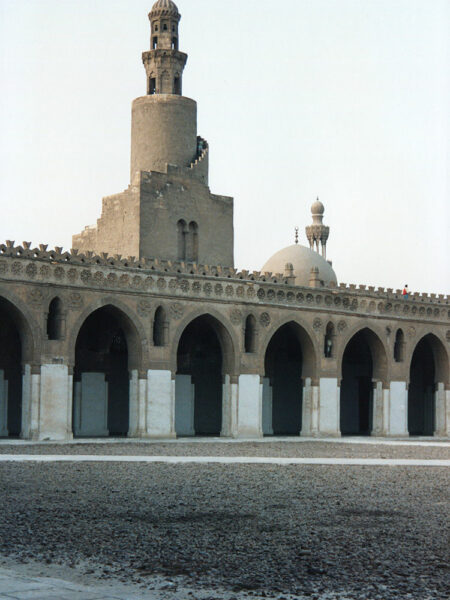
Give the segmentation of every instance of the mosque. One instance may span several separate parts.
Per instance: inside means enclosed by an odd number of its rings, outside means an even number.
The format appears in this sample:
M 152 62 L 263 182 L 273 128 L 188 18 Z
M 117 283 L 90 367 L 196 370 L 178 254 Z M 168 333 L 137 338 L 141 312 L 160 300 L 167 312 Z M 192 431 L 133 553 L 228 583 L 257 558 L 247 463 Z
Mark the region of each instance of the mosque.
M 449 296 L 414 293 L 405 299 L 399 290 L 340 284 L 325 252 L 330 230 L 324 223 L 324 207 L 318 199 L 311 205 L 312 223 L 306 230 L 309 248 L 296 243 L 281 250 L 266 261 L 259 272 L 237 271 L 233 256 L 233 198 L 212 193 L 208 184 L 209 145 L 197 132 L 197 103 L 181 94 L 187 55 L 180 50 L 179 11 L 172 0 L 158 0 L 150 11 L 150 49 L 142 54 L 146 83 L 145 94 L 132 102 L 130 186 L 120 193 L 103 198 L 101 215 L 96 224 L 73 236 L 72 251 L 9 241 L 0 246 L 0 436 L 39 440 L 65 440 L 87 437 L 171 438 L 189 436 L 216 436 L 251 438 L 270 436 L 336 437 L 346 435 L 450 437 L 450 384 L 449 375 L 450 313 Z

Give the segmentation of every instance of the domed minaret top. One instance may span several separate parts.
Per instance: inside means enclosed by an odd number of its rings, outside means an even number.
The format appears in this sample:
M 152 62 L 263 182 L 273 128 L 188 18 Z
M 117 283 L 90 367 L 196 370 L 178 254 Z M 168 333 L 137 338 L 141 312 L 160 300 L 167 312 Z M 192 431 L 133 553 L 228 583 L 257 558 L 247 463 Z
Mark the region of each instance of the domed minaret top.
M 153 6 L 148 16 L 151 24 L 151 50 L 143 53 L 142 57 L 147 76 L 147 95 L 167 94 L 182 95 L 182 75 L 187 59 L 187 55 L 179 51 L 179 40 L 178 27 L 181 16 L 175 3 L 171 0 L 158 0 Z
M 155 16 L 158 14 L 166 16 L 176 16 L 180 17 L 177 6 L 175 4 L 172 0 L 157 0 L 150 11 L 150 15 Z
M 318 197 L 311 207 L 311 211 L 313 219 L 313 223 L 305 229 L 306 233 L 311 249 L 314 250 L 314 245 L 316 252 L 319 252 L 319 242 L 321 245 L 322 255 L 326 260 L 326 245 L 329 235 L 330 227 L 323 225 L 323 217 L 325 210 L 324 206 Z

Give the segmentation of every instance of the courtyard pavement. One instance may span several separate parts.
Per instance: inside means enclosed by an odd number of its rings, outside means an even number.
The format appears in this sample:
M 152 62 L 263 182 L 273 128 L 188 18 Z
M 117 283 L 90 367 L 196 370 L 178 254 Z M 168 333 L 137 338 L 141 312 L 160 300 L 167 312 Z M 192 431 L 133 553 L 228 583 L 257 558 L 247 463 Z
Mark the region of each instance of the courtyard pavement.
M 372 438 L 311 439 L 303 438 L 266 438 L 258 441 L 208 438 L 154 441 L 86 439 L 65 443 L 0 440 L 0 600 L 353 600 L 385 600 L 398 599 L 443 600 L 450 581 L 446 529 L 448 524 L 450 441 L 432 439 L 391 440 Z

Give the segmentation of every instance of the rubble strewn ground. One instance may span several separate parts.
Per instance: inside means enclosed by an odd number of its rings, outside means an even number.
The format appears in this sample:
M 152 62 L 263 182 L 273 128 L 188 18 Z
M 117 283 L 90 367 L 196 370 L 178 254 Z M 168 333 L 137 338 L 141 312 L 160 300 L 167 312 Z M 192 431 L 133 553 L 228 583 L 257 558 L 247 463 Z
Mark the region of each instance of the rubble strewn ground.
M 165 584 L 164 598 L 204 597 L 207 590 L 211 598 L 337 598 L 383 600 L 402 598 L 444 600 L 450 586 L 448 545 L 449 471 L 444 467 L 365 466 L 255 465 L 100 463 L 4 463 L 0 463 L 0 552 L 7 564 L 42 564 L 48 569 L 68 570 L 79 580 L 119 582 L 144 590 Z M 1 444 L 0 453 L 103 454 L 315 456 L 410 458 L 449 458 L 449 447 L 400 446 L 312 442 L 274 442 L 266 443 L 229 443 L 21 445 Z

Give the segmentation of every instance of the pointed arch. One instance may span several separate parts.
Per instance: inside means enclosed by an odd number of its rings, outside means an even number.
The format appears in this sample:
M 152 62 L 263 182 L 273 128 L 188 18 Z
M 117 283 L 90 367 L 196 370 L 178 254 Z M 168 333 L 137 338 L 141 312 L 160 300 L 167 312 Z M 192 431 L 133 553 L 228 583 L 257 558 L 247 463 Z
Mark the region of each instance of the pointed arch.
M 199 242 L 199 229 L 198 225 L 195 221 L 191 221 L 189 224 L 187 245 L 186 248 L 187 260 L 190 262 L 198 262 Z
M 409 369 L 408 404 L 408 430 L 411 435 L 433 435 L 437 431 L 445 431 L 446 412 L 445 405 L 445 399 L 442 395 L 449 382 L 449 359 L 448 352 L 444 344 L 436 335 L 429 333 L 421 337 L 412 350 Z
M 325 358 L 335 358 L 335 341 L 336 335 L 334 323 L 330 321 L 326 327 L 324 338 L 324 354 Z
M 68 336 L 69 365 L 75 365 L 75 347 L 81 328 L 88 317 L 96 311 L 100 309 L 105 308 L 118 319 L 125 336 L 128 349 L 128 367 L 130 371 L 135 369 L 139 371 L 143 371 L 148 363 L 148 341 L 144 334 L 145 330 L 144 326 L 138 317 L 127 305 L 116 298 L 112 297 L 108 297 L 93 303 L 82 312 L 70 329 L 70 336 Z
M 357 332 L 353 332 L 344 347 L 340 362 L 341 374 L 340 399 L 340 430 L 343 435 L 370 435 L 374 426 L 374 381 L 387 381 L 387 354 L 385 346 L 378 335 L 369 328 L 360 328 Z
M 182 261 L 186 261 L 186 249 L 187 235 L 188 231 L 186 222 L 183 218 L 177 221 L 177 252 L 178 260 Z

